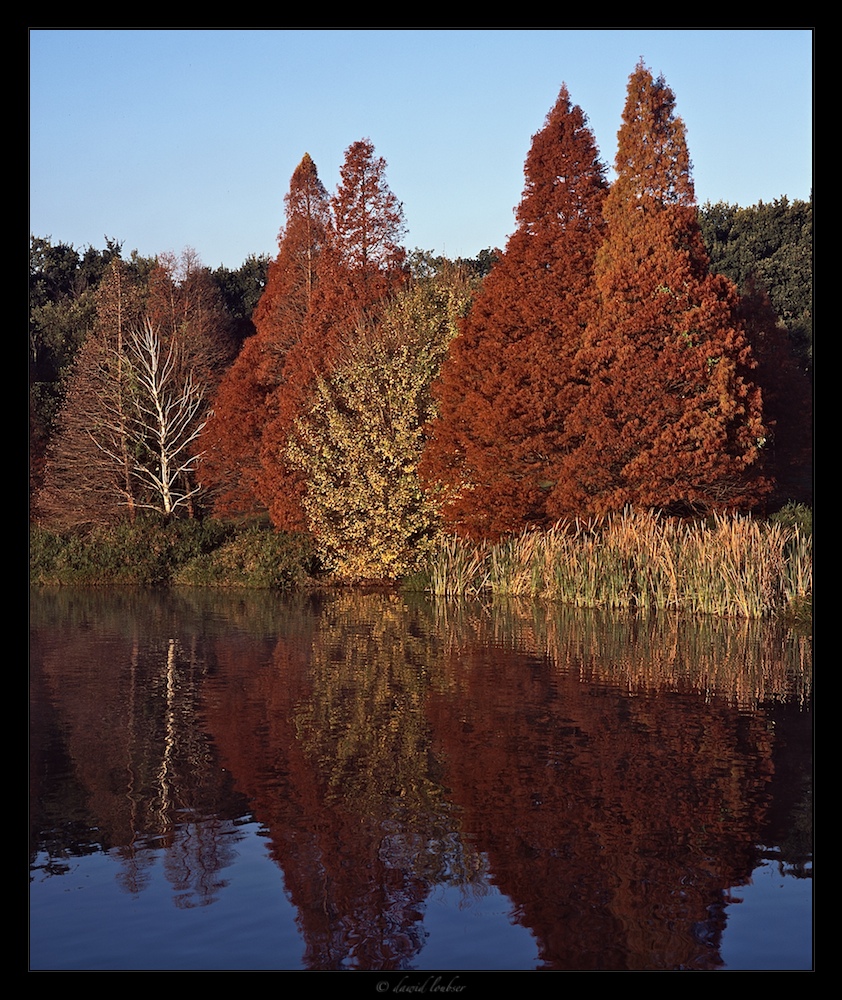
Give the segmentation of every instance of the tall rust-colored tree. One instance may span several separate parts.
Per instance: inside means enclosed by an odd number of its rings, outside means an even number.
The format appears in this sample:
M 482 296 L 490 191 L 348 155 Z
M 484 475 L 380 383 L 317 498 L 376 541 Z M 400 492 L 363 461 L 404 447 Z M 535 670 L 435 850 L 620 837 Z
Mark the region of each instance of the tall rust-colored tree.
M 316 285 L 316 268 L 323 245 L 328 222 L 328 195 L 310 155 L 306 153 L 291 177 L 289 190 L 285 197 L 285 223 L 278 235 L 279 252 L 270 265 L 266 285 L 252 317 L 256 333 L 245 341 L 235 361 L 222 380 L 213 403 L 213 412 L 202 434 L 203 460 L 202 475 L 214 491 L 214 510 L 217 514 L 254 513 L 268 510 L 278 486 L 275 482 L 276 461 L 262 462 L 264 431 L 277 414 L 277 395 L 287 354 L 301 337 Z
M 502 257 L 484 281 L 458 336 L 453 342 L 436 388 L 440 414 L 433 423 L 420 470 L 428 488 L 442 497 L 442 515 L 448 529 L 467 536 L 489 538 L 546 521 L 545 501 L 558 464 L 569 443 L 565 417 L 578 400 L 582 388 L 573 364 L 595 307 L 592 264 L 603 237 L 602 207 L 607 191 L 604 168 L 585 116 L 563 87 L 541 130 L 535 134 L 525 163 L 525 188 L 516 215 L 518 225 Z
M 309 310 L 316 284 L 316 268 L 324 242 L 329 218 L 329 199 L 314 162 L 306 152 L 291 178 L 289 189 L 284 199 L 285 223 L 278 235 L 279 255 L 270 263 L 266 287 L 254 311 L 253 320 L 257 334 L 271 347 L 278 366 L 276 374 L 279 378 L 285 354 L 300 338 L 305 318 Z
M 299 530 L 307 526 L 301 500 L 303 485 L 300 472 L 290 467 L 285 457 L 289 436 L 296 420 L 307 411 L 310 394 L 318 378 L 330 373 L 345 343 L 359 326 L 375 320 L 384 303 L 407 281 L 406 253 L 401 242 L 404 232 L 403 208 L 386 183 L 386 160 L 376 155 L 371 141 L 366 139 L 354 143 L 346 150 L 339 186 L 330 203 L 330 217 L 323 247 L 316 263 L 314 288 L 301 335 L 285 355 L 282 382 L 273 394 L 272 406 L 277 408 L 266 427 L 261 441 L 262 486 L 274 525 L 285 530 Z
M 765 439 L 760 393 L 751 378 L 755 364 L 739 315 L 739 297 L 732 282 L 711 273 L 699 226 L 684 124 L 675 113 L 675 96 L 662 77 L 655 79 L 641 61 L 630 77 L 616 160 L 616 178 L 604 207 L 608 235 L 595 263 L 600 309 L 588 332 L 580 359 L 589 387 L 567 424 L 579 443 L 564 460 L 547 509 L 555 516 L 605 513 L 629 505 L 692 514 L 752 507 L 768 488 L 759 473 L 760 450 Z

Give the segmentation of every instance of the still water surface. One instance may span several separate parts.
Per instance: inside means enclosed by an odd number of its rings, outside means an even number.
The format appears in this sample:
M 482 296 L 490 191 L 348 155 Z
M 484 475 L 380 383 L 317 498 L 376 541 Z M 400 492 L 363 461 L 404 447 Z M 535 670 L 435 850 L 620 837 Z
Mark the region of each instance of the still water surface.
M 30 614 L 30 969 L 35 970 L 556 970 L 560 971 L 803 970 L 812 968 L 811 650 L 809 640 L 772 625 L 621 616 L 526 604 L 443 603 L 406 595 L 344 591 L 321 595 L 66 590 L 32 592 Z

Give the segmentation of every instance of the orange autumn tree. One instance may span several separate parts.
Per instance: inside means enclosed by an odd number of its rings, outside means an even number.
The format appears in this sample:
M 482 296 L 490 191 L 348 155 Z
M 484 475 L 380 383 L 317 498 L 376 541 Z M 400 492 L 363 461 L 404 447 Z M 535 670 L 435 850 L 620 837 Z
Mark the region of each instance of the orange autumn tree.
M 525 164 L 525 188 L 516 215 L 518 225 L 498 263 L 488 275 L 446 359 L 435 391 L 439 408 L 421 464 L 421 474 L 429 489 L 441 498 L 445 528 L 468 537 L 490 538 L 546 521 L 546 499 L 557 466 L 568 445 L 566 417 L 582 393 L 574 362 L 595 306 L 592 266 L 603 235 L 602 207 L 607 191 L 605 172 L 583 110 L 573 105 L 565 85 L 539 132 L 534 136 Z
M 372 142 L 365 138 L 352 144 L 346 151 L 337 191 L 331 200 L 329 218 L 322 249 L 317 259 L 312 296 L 299 339 L 291 345 L 284 359 L 282 381 L 272 397 L 272 410 L 261 440 L 261 488 L 275 527 L 285 530 L 302 530 L 308 526 L 302 503 L 304 485 L 301 472 L 288 462 L 287 451 L 296 420 L 307 411 L 317 379 L 328 375 L 358 329 L 376 321 L 391 296 L 407 283 L 406 253 L 401 243 L 404 231 L 403 208 L 386 183 L 384 158 L 376 156 Z
M 214 493 L 213 510 L 216 515 L 265 513 L 273 499 L 272 463 L 267 470 L 261 461 L 264 429 L 276 414 L 276 391 L 281 382 L 286 355 L 300 339 L 315 287 L 317 262 L 323 245 L 328 219 L 328 195 L 311 157 L 306 153 L 292 175 L 285 199 L 285 223 L 278 235 L 279 252 L 269 267 L 266 285 L 252 318 L 256 332 L 245 341 L 237 357 L 220 384 L 213 405 L 213 411 L 203 433 L 203 477 Z
M 684 124 L 675 113 L 674 95 L 661 76 L 657 80 L 641 62 L 630 77 L 616 160 L 616 178 L 603 209 L 608 231 L 595 265 L 600 310 L 590 326 L 579 362 L 589 386 L 567 424 L 578 438 L 576 446 L 563 460 L 547 509 L 554 516 L 608 513 L 629 505 L 691 515 L 753 507 L 769 487 L 760 474 L 760 455 L 766 436 L 759 392 L 751 377 L 755 362 L 739 317 L 739 295 L 730 280 L 711 273 L 699 226 Z

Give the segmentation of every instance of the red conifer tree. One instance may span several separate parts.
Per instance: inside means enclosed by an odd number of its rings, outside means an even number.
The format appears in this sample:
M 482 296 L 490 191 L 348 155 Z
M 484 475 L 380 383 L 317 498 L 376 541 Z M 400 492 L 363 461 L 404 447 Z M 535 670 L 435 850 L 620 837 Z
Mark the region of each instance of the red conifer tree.
M 608 232 L 595 264 L 600 307 L 580 359 L 589 387 L 567 425 L 580 441 L 564 461 L 547 509 L 555 516 L 604 513 L 631 505 L 690 513 L 751 507 L 767 487 L 757 474 L 759 451 L 765 438 L 759 391 L 750 379 L 754 361 L 738 315 L 739 299 L 732 282 L 711 273 L 699 226 L 683 121 L 675 115 L 675 97 L 662 78 L 655 79 L 641 62 L 630 77 L 616 160 L 617 178 L 603 208 Z
M 285 355 L 282 382 L 272 397 L 276 408 L 261 441 L 262 488 L 274 525 L 285 530 L 301 530 L 306 524 L 301 503 L 301 477 L 285 460 L 286 447 L 296 419 L 304 413 L 311 387 L 319 376 L 329 373 L 342 348 L 358 326 L 375 319 L 379 308 L 407 280 L 406 253 L 400 242 L 404 231 L 403 208 L 386 184 L 384 158 L 375 156 L 373 144 L 367 139 L 352 144 L 346 152 L 339 188 L 330 203 L 330 222 L 326 230 L 324 246 L 317 260 L 313 293 L 300 336 Z
M 306 153 L 292 175 L 285 201 L 285 224 L 278 235 L 279 253 L 269 266 L 266 286 L 252 317 L 256 333 L 245 341 L 239 355 L 222 380 L 214 400 L 213 412 L 202 434 L 203 477 L 215 494 L 214 509 L 216 514 L 253 513 L 267 510 L 274 494 L 273 463 L 265 467 L 261 460 L 264 430 L 276 414 L 276 391 L 281 382 L 286 355 L 300 338 L 313 297 L 316 279 L 316 267 L 324 242 L 328 219 L 328 195 L 311 157 Z
M 502 256 L 484 282 L 443 367 L 436 391 L 440 414 L 432 424 L 420 471 L 428 486 L 442 494 L 444 522 L 450 529 L 467 536 L 492 538 L 546 520 L 545 501 L 560 458 L 567 446 L 566 415 L 577 401 L 581 386 L 572 366 L 595 305 L 591 268 L 603 234 L 602 207 L 608 188 L 594 139 L 581 108 L 572 105 L 565 85 L 532 144 L 525 163 L 525 188 L 516 215 L 518 225 Z

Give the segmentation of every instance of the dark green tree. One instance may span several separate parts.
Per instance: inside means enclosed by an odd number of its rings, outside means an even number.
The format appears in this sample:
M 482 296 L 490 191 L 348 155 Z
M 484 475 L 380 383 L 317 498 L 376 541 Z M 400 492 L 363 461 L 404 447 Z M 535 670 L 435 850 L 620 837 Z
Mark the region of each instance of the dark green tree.
M 779 321 L 786 330 L 791 352 L 803 370 L 812 374 L 813 245 L 812 201 L 790 200 L 783 197 L 772 202 L 743 208 L 721 202 L 704 204 L 699 211 L 699 221 L 713 272 L 728 276 L 742 292 L 764 290 Z
M 252 316 L 265 289 L 270 261 L 269 254 L 257 255 L 251 254 L 238 269 L 232 269 L 222 266 L 212 271 L 212 277 L 218 287 L 224 305 L 234 324 L 234 334 L 238 344 L 242 344 L 244 340 L 255 332 Z

